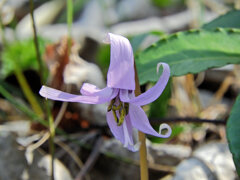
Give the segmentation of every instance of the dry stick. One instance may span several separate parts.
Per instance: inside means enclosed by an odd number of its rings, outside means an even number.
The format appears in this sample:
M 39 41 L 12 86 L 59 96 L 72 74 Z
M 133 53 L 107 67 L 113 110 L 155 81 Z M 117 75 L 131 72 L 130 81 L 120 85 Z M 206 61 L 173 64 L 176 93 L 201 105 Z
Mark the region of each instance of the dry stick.
M 81 170 L 78 174 L 75 180 L 81 180 L 83 179 L 85 175 L 93 165 L 100 154 L 100 147 L 103 143 L 103 138 L 101 135 L 97 140 L 89 157 Z
M 81 160 L 78 156 L 68 145 L 64 143 L 60 140 L 55 139 L 55 143 L 59 145 L 61 148 L 67 152 L 78 166 L 81 170 L 84 166 L 83 162 Z M 89 174 L 86 174 L 85 176 L 86 180 L 90 180 L 91 179 Z
M 171 117 L 167 118 L 152 118 L 151 117 L 150 122 L 152 125 L 156 125 L 156 126 L 161 124 L 162 123 L 176 123 L 180 122 L 189 123 L 209 123 L 221 125 L 225 125 L 226 124 L 226 120 L 222 119 L 204 119 L 196 117 Z
M 61 106 L 60 110 L 54 122 L 55 127 L 56 129 L 59 124 L 67 108 L 68 102 L 63 102 Z M 31 145 L 27 148 L 31 148 L 31 150 L 34 150 L 38 148 L 39 147 L 48 140 L 50 136 L 50 132 L 49 131 L 45 133 L 39 141 L 34 144 Z M 68 89 L 67 92 L 69 92 Z
M 144 133 L 140 131 L 138 131 L 139 138 L 140 144 L 141 142 L 140 147 L 140 170 L 141 180 L 148 180 L 148 169 L 147 158 L 146 141 L 146 137 Z M 139 86 L 139 81 L 137 73 L 136 65 L 134 62 L 135 76 L 135 95 L 138 96 L 141 94 L 140 85 Z

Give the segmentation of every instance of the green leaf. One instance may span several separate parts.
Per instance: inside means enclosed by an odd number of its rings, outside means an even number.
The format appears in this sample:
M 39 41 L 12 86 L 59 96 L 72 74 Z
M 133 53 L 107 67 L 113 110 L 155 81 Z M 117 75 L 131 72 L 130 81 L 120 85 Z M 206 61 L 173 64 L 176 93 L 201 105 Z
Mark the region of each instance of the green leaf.
M 171 96 L 171 81 L 170 79 L 165 89 L 159 98 L 150 104 L 150 108 L 148 117 L 151 119 L 152 118 L 161 118 L 165 117 L 165 116 L 167 113 L 168 107 L 168 103 Z
M 128 38 L 129 39 L 132 46 L 132 47 L 134 54 L 138 53 L 139 50 L 140 52 L 141 46 L 142 44 L 147 37 L 153 36 L 159 39 L 165 36 L 165 33 L 161 31 L 159 31 L 155 30 L 157 31 L 152 31 L 145 33 L 136 35 L 132 37 Z
M 32 39 L 28 39 L 30 40 L 18 41 L 8 45 L 4 50 L 2 53 L 1 57 L 2 61 L 2 66 L 0 70 L 1 76 L 4 78 L 9 75 L 13 73 L 15 70 L 16 65 L 23 70 L 32 69 L 37 70 L 38 68 L 38 63 L 36 59 L 36 53 L 34 45 L 34 41 Z M 40 52 L 42 55 L 45 49 L 45 45 L 48 41 L 41 38 L 38 38 L 40 50 Z
M 96 57 L 96 61 L 97 63 L 100 67 L 105 77 L 107 76 L 108 69 L 110 62 L 110 45 L 108 44 L 103 44 L 105 45 L 101 45 L 98 50 Z
M 240 110 L 240 95 L 239 95 L 233 107 L 229 118 L 227 122 L 227 137 L 229 145 L 230 150 L 233 156 L 233 158 L 239 177 L 240 175 Z
M 159 62 L 165 62 L 169 64 L 171 71 L 171 76 L 179 76 L 184 75 L 190 73 L 198 73 L 202 71 L 206 70 L 210 68 L 219 67 L 223 66 L 227 64 L 236 64 L 240 63 L 240 30 L 236 29 L 227 29 L 219 28 L 215 30 L 191 30 L 183 32 L 179 32 L 168 37 L 162 39 L 148 48 L 141 52 L 135 57 L 140 81 L 140 84 L 144 84 L 148 81 L 158 81 L 158 76 L 156 73 L 156 67 Z
M 221 16 L 220 16 L 212 21 L 202 26 L 204 27 L 201 28 L 206 29 L 214 29 L 218 27 L 223 27 L 227 28 L 225 27 L 232 28 L 240 28 L 240 20 L 239 22 L 240 16 L 240 10 L 232 10 L 225 14 Z
M 132 47 L 134 54 L 139 50 L 139 47 L 144 40 L 149 34 L 150 33 L 142 33 L 144 34 L 137 35 L 129 39 L 132 46 Z

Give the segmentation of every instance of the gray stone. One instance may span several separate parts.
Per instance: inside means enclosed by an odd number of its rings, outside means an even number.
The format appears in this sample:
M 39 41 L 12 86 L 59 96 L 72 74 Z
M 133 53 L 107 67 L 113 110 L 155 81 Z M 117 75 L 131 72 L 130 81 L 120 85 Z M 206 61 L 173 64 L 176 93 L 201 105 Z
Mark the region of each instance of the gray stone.
M 195 151 L 194 151 L 193 155 L 194 156 L 189 159 L 185 160 L 179 164 L 176 170 L 175 176 L 174 176 L 173 180 L 200 180 L 198 179 L 205 180 L 232 180 L 237 179 L 237 177 L 234 165 L 232 158 L 232 156 L 228 148 L 228 145 L 224 143 L 209 143 L 199 148 Z
M 160 144 L 152 143 L 148 142 L 148 159 L 154 163 L 158 164 L 167 165 L 171 166 L 176 165 L 181 161 L 186 158 L 190 157 L 192 152 L 191 148 L 188 146 L 179 145 L 165 144 Z
M 9 135 L 11 134 L 1 132 L 0 137 L 0 151 L 1 149 L 0 158 L 0 179 L 3 180 L 19 180 L 22 175 L 23 174 L 25 169 L 27 166 L 27 162 L 24 155 L 25 152 L 24 151 L 19 149 L 18 146 L 18 145 L 15 139 L 16 137 L 13 135 Z
M 50 156 L 45 154 L 41 153 L 37 150 L 33 152 L 27 151 L 23 148 L 20 147 L 16 141 L 16 136 L 8 132 L 1 132 L 0 137 L 0 147 L 1 151 L 0 156 L 0 180 L 37 180 L 50 179 L 50 160 L 51 160 Z M 54 162 L 55 166 L 55 170 L 54 172 L 55 176 L 55 180 L 73 180 L 69 172 L 66 168 L 59 160 L 55 159 Z
M 176 173 L 173 179 L 171 180 L 216 180 L 215 176 L 212 173 L 201 161 L 195 158 L 189 158 L 191 159 L 184 160 L 177 168 Z
M 21 136 L 25 136 L 25 135 L 29 134 L 29 133 L 31 129 L 31 122 L 26 120 L 21 120 L 17 121 L 9 121 L 1 125 L 0 126 L 0 132 L 10 133 L 11 132 L 15 133 Z

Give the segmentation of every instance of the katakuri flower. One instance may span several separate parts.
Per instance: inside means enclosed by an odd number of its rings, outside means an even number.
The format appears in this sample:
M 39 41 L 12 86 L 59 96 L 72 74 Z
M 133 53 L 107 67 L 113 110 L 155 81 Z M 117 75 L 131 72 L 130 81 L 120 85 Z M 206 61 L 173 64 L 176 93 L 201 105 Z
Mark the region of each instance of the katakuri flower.
M 49 99 L 61 101 L 85 103 L 90 104 L 100 104 L 109 102 L 109 105 L 106 114 L 108 124 L 113 135 L 127 148 L 132 151 L 137 151 L 140 145 L 133 140 L 133 127 L 144 133 L 158 137 L 167 138 L 171 135 L 171 128 L 166 124 L 161 124 L 158 133 L 152 128 L 146 115 L 141 106 L 151 103 L 159 97 L 167 84 L 170 74 L 169 66 L 165 63 L 159 63 L 157 66 L 157 73 L 160 66 L 164 67 L 162 73 L 158 81 L 154 86 L 144 93 L 136 97 L 135 96 L 135 81 L 134 60 L 132 48 L 130 42 L 124 37 L 109 33 L 106 40 L 111 46 L 111 51 L 110 64 L 107 76 L 107 87 L 99 90 L 95 85 L 84 83 L 80 91 L 82 95 L 75 95 L 63 92 L 43 85 L 40 91 L 40 95 Z M 162 134 L 162 129 L 167 129 L 167 134 Z

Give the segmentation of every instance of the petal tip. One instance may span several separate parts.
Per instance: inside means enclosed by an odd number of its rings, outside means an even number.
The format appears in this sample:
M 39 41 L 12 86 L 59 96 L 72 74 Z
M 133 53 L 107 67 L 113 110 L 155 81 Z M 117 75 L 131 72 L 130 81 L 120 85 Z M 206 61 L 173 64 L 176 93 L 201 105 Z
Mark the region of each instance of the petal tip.
M 44 97 L 44 96 L 46 93 L 46 86 L 43 85 L 39 91 L 39 94 Z
M 162 138 L 169 138 L 172 132 L 172 130 L 170 126 L 168 124 L 164 123 L 162 125 L 161 123 L 159 130 L 159 134 L 162 135 Z M 162 134 L 162 130 L 164 130 L 167 129 L 167 133 L 166 134 Z
M 108 44 L 110 44 L 110 37 L 111 33 L 107 33 L 104 37 L 103 39 L 103 43 Z

